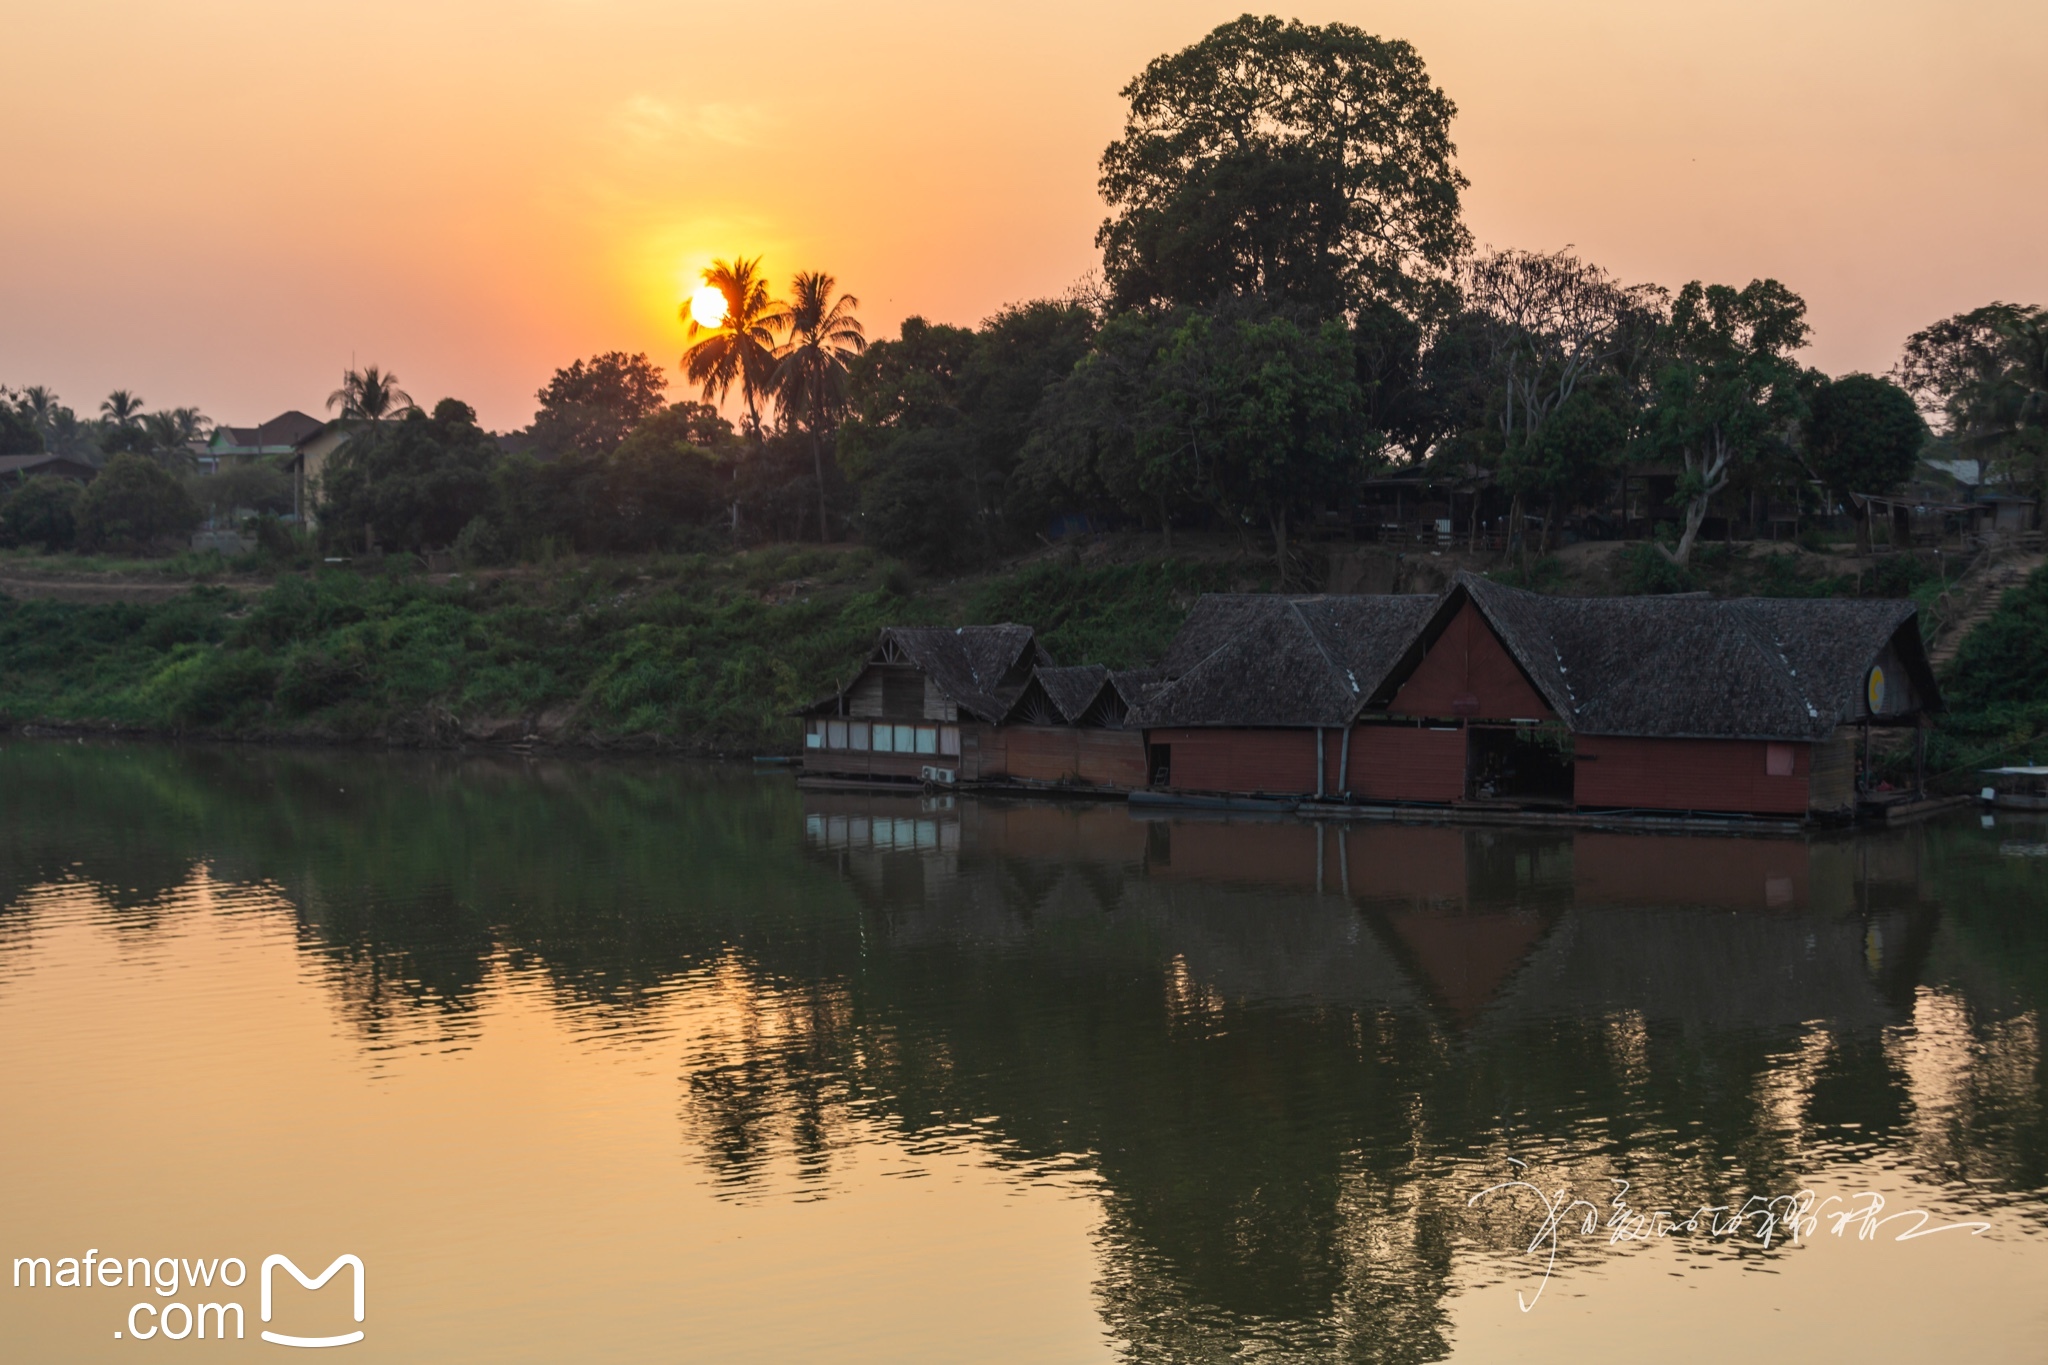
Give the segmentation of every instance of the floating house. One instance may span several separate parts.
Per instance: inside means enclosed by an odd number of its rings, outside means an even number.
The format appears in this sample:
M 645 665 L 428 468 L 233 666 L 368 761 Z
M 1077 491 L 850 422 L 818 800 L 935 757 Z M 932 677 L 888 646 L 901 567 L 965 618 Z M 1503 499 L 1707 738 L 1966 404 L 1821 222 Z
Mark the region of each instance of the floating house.
M 1028 626 L 1004 624 L 953 628 L 891 628 L 883 630 L 865 664 L 846 687 L 804 709 L 805 744 L 800 771 L 807 777 L 940 785 L 979 781 L 1000 771 L 1000 747 L 989 742 L 1038 667 L 1052 664 Z
M 1565 598 L 1518 591 L 1467 573 L 1439 598 L 1229 599 L 1196 611 L 1180 643 L 1209 653 L 1141 707 L 1154 785 L 1184 792 L 1515 809 L 1714 813 L 1795 817 L 1852 813 L 1857 801 L 1857 744 L 1875 727 L 1920 727 L 1941 704 L 1910 602 L 1683 597 Z
M 1024 626 L 886 630 L 855 681 L 806 710 L 805 776 L 822 779 L 1116 792 L 1144 790 L 1172 798 L 1244 798 L 1485 811 L 1756 817 L 1799 820 L 1853 815 L 1861 801 L 1873 730 L 1910 728 L 1918 738 L 1941 703 L 1910 601 L 1663 597 L 1577 598 L 1533 594 L 1462 573 L 1442 595 L 1211 594 L 1200 599 L 1156 669 L 1118 673 L 1100 666 L 1056 667 Z

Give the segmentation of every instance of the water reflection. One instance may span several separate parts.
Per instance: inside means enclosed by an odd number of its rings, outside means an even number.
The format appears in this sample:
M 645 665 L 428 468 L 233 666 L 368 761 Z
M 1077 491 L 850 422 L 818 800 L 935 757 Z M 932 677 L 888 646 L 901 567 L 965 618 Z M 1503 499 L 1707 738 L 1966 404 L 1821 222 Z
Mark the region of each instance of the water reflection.
M 288 913 L 303 956 L 367 1055 L 461 1045 L 493 990 L 535 990 L 595 1048 L 649 1039 L 675 1059 L 680 1140 L 728 1200 L 832 1199 L 849 1151 L 885 1142 L 907 1176 L 935 1152 L 975 1152 L 1025 1181 L 1081 1172 L 1102 1210 L 1094 1267 L 1096 1304 L 1116 1349 L 1131 1358 L 1202 1360 L 1252 1353 L 1388 1361 L 1441 1359 L 1455 1347 L 1458 1288 L 1511 1276 L 1518 1227 L 1466 1201 L 1517 1158 L 1586 1187 L 1623 1177 L 1654 1200 L 1731 1202 L 1797 1188 L 1821 1171 L 1884 1170 L 2021 1231 L 2048 1226 L 2048 1114 L 2039 1018 L 2048 989 L 2048 861 L 2009 851 L 2042 842 L 2039 824 L 1960 822 L 1855 838 L 1765 839 L 1135 818 L 1122 806 L 798 793 L 781 777 L 665 766 L 11 743 L 0 751 L 0 993 L 29 953 L 53 893 L 90 886 L 112 931 L 138 944 L 170 931 L 198 876 L 237 914 Z M 1707 1261 L 1799 1255 L 1733 1245 L 1700 1249 Z

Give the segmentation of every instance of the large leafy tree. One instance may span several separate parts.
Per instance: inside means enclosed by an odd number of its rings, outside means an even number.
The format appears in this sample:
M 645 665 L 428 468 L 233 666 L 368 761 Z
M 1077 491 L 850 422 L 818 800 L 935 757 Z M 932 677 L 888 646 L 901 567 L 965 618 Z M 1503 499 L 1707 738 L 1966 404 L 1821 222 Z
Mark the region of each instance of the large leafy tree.
M 412 551 L 450 545 L 469 522 L 486 511 L 492 492 L 490 475 L 499 453 L 495 440 L 477 426 L 473 409 L 455 399 L 443 399 L 430 416 L 413 406 L 401 419 L 380 424 L 341 447 L 322 473 L 320 525 L 339 544 L 361 540 Z
M 641 421 L 663 409 L 667 378 L 645 353 L 630 355 L 615 350 L 559 369 L 536 395 L 539 407 L 529 431 L 536 445 L 551 454 L 601 456 L 615 450 Z
M 2048 308 L 1995 303 L 1944 320 L 1910 336 L 1895 375 L 1926 409 L 1943 417 L 1949 433 L 1963 449 L 1996 465 L 2004 465 L 2009 475 L 2031 483 L 2037 493 L 2048 492 Z
M 1247 15 L 1218 28 L 1188 49 L 1156 59 L 1121 92 L 1130 105 L 1123 134 L 1102 157 L 1100 189 L 1112 212 L 1098 233 L 1107 281 L 1118 304 L 1211 304 L 1224 294 L 1258 293 L 1332 313 L 1384 296 L 1413 306 L 1447 293 L 1452 266 L 1468 245 L 1458 201 L 1466 179 L 1453 167 L 1452 102 L 1431 83 L 1414 48 L 1343 24 L 1315 26 Z
M 0 545 L 39 545 L 47 554 L 73 548 L 76 531 L 76 512 L 83 490 L 76 482 L 49 475 L 38 475 L 24 481 L 0 502 Z
M 1775 280 L 1762 279 L 1741 288 L 1690 282 L 1673 301 L 1662 344 L 1667 360 L 1657 375 L 1655 402 L 1649 417 L 1651 444 L 1682 463 L 1678 494 L 1685 504 L 1682 530 L 1676 546 L 1663 551 L 1673 563 L 1685 564 L 1712 501 L 1744 467 L 1784 454 L 1803 411 L 1800 369 L 1792 357 L 1809 336 L 1803 299 Z
M 1626 442 L 1626 423 L 1615 429 L 1612 402 L 1572 403 L 1582 387 L 1611 373 L 1616 361 L 1646 337 L 1659 319 L 1664 299 L 1657 289 L 1624 289 L 1605 271 L 1564 251 L 1547 254 L 1505 249 L 1480 255 L 1466 265 L 1463 280 L 1466 307 L 1481 320 L 1486 346 L 1488 375 L 1496 391 L 1490 407 L 1499 431 L 1502 482 L 1515 499 L 1510 515 L 1510 535 L 1520 535 L 1524 502 L 1534 495 L 1549 499 L 1542 537 L 1546 548 L 1563 507 L 1600 480 L 1601 468 Z M 1570 408 L 1574 424 L 1569 434 L 1546 440 L 1546 428 Z
M 854 310 L 860 308 L 859 298 L 843 292 L 834 300 L 835 279 L 824 272 L 800 272 L 793 279 L 787 313 L 788 338 L 778 350 L 773 380 L 778 399 L 786 414 L 793 415 L 808 436 L 816 478 L 820 540 L 831 539 L 823 449 L 824 434 L 837 424 L 846 407 L 846 380 L 850 361 L 867 348 L 866 334 Z
M 1911 476 L 1929 433 L 1912 397 L 1895 383 L 1865 374 L 1849 374 L 1838 379 L 1822 381 L 1812 390 L 1802 430 L 1802 457 L 1808 472 L 1848 509 L 1856 525 L 1858 550 L 1867 553 L 1871 547 L 1870 513 L 1856 494 L 1886 495 Z
M 704 283 L 718 290 L 724 301 L 723 317 L 715 322 L 694 318 L 691 304 L 686 301 L 680 311 L 689 344 L 683 356 L 684 372 L 706 401 L 722 401 L 737 383 L 747 410 L 749 431 L 758 445 L 762 436 L 759 400 L 773 391 L 778 334 L 787 325 L 788 307 L 773 299 L 766 279 L 760 270 L 760 259 L 737 256 L 731 261 L 717 260 L 702 272 Z
M 1367 448 L 1356 421 L 1355 355 L 1347 328 L 1340 322 L 1312 323 L 1247 305 L 1191 312 L 1173 332 L 1155 362 L 1141 443 L 1153 459 L 1167 459 L 1184 470 L 1189 487 L 1231 521 L 1263 522 L 1272 535 L 1276 564 L 1287 574 L 1290 520 L 1322 498 L 1342 489 L 1365 472 Z

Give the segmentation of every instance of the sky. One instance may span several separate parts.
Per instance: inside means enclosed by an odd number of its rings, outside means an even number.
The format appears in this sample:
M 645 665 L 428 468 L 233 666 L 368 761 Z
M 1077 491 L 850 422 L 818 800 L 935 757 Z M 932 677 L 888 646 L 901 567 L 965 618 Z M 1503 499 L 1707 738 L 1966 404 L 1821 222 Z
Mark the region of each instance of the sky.
M 1242 12 L 1241 3 L 788 1 L 761 7 L 660 0 L 0 0 L 7 58 L 0 99 L 0 385 L 48 384 L 84 416 L 114 387 L 237 424 L 322 406 L 351 362 L 388 366 L 421 403 L 457 395 L 497 430 L 525 425 L 552 370 L 602 350 L 644 351 L 673 370 L 685 341 L 676 308 L 712 257 L 759 254 L 773 279 L 822 268 L 858 297 L 871 337 L 892 336 L 906 315 L 971 325 L 1008 303 L 1062 293 L 1096 267 L 1097 161 L 1123 124 L 1119 88 L 1152 60 Z M 1889 369 L 1911 330 L 1992 299 L 2048 303 L 2048 177 L 2040 173 L 2048 112 L 2048 8 L 2037 0 L 1689 0 L 1458 0 L 1334 3 L 1278 13 L 1409 40 L 1453 101 L 1467 222 L 1480 245 L 1574 250 L 1629 282 L 1781 280 L 1808 300 L 1815 337 L 1805 360 L 1832 372 Z

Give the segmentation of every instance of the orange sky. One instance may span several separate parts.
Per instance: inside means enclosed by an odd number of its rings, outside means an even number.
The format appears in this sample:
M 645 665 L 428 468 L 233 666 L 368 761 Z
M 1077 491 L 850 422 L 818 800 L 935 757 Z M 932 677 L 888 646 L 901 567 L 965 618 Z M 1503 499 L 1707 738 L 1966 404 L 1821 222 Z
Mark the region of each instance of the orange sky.
M 457 394 L 499 429 L 523 425 L 553 368 L 600 349 L 645 350 L 672 366 L 683 342 L 674 310 L 687 278 L 713 255 L 762 252 L 773 275 L 824 267 L 862 297 L 871 335 L 889 335 L 908 313 L 967 323 L 1007 302 L 1057 292 L 1095 265 L 1095 161 L 1121 125 L 1117 89 L 1151 57 L 1187 44 L 1243 3 L 1027 3 L 998 6 L 899 0 L 742 6 L 661 0 L 0 0 L 8 58 L 0 92 L 0 384 L 48 383 L 84 415 L 115 385 L 137 390 L 152 407 L 194 403 L 218 420 L 249 423 L 291 406 L 317 412 L 351 357 L 392 367 L 419 401 Z M 2048 303 L 2048 179 L 2039 172 L 2048 116 L 2048 8 L 2037 0 L 1624 3 L 1619 0 L 1417 2 L 1281 11 L 1409 39 L 1453 98 L 1469 225 L 1480 243 L 1578 250 L 1630 280 L 1781 278 L 1812 304 L 1815 365 L 1887 369 L 1907 331 L 1992 298 Z

